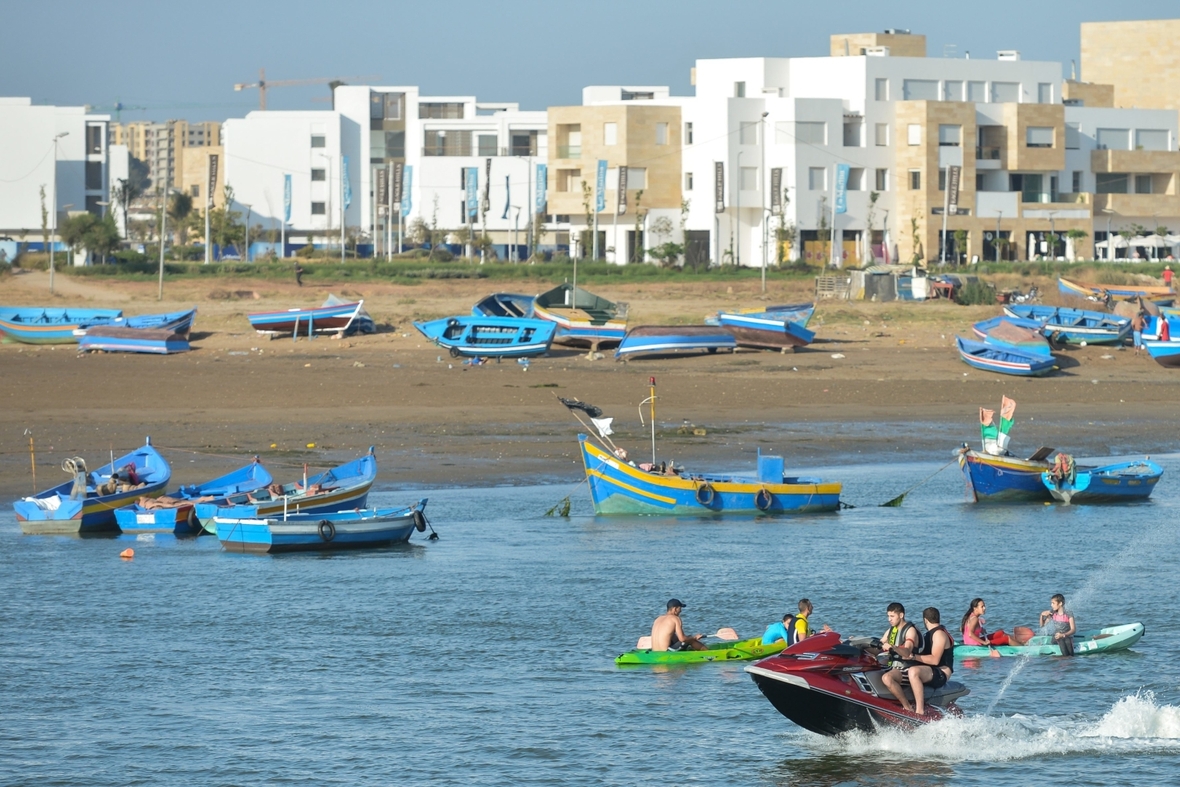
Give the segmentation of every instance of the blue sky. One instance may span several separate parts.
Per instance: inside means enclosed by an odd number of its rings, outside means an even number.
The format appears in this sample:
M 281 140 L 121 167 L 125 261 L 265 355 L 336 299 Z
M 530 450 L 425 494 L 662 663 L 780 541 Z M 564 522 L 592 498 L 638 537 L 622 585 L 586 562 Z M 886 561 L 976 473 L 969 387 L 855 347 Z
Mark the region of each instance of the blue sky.
M 587 84 L 667 84 L 678 94 L 690 93 L 689 72 L 695 58 L 749 56 L 811 56 L 827 54 L 829 34 L 907 28 L 927 35 L 929 56 L 941 56 L 948 44 L 958 56 L 993 57 L 998 49 L 1019 49 L 1025 59 L 1059 61 L 1066 76 L 1077 54 L 1080 22 L 1180 17 L 1177 0 L 1144 0 L 1137 2 L 994 0 L 984 3 L 843 0 L 819 2 L 732 0 L 598 0 L 582 3 L 531 0 L 403 2 L 367 0 L 289 0 L 279 3 L 204 0 L 188 3 L 130 0 L 119 3 L 9 1 L 4 12 L 6 34 L 0 44 L 0 95 L 31 96 L 35 103 L 111 105 L 117 100 L 140 109 L 125 109 L 123 119 L 221 119 L 240 116 L 257 107 L 257 91 L 234 93 L 233 83 L 255 81 L 262 66 L 271 80 L 379 75 L 383 84 L 419 84 L 425 93 L 473 95 L 485 101 L 518 101 L 526 110 L 580 102 L 580 89 Z M 267 97 L 270 109 L 328 109 L 326 86 L 274 88 Z

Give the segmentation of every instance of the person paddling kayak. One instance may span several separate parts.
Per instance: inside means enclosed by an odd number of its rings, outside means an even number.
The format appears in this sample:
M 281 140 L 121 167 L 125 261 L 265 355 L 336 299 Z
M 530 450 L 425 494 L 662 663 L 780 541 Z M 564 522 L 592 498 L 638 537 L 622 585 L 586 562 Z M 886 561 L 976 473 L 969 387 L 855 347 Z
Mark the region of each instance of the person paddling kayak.
M 708 648 L 699 640 L 705 635 L 701 634 L 685 636 L 680 615 L 686 605 L 678 599 L 674 598 L 668 601 L 666 607 L 666 613 L 656 618 L 652 625 L 651 636 L 651 650 L 659 652 L 685 650 L 704 650 Z

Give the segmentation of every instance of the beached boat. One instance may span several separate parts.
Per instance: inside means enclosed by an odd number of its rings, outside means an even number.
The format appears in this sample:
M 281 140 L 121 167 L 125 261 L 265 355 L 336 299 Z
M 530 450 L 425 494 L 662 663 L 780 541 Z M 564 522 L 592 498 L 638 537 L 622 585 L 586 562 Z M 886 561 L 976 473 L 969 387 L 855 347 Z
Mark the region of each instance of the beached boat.
M 227 496 L 224 502 L 197 503 L 195 510 L 197 519 L 207 532 L 213 532 L 213 519 L 217 517 L 239 519 L 255 519 L 302 513 L 324 513 L 365 507 L 369 491 L 376 477 L 378 467 L 372 446 L 369 452 L 361 457 L 306 479 L 306 484 L 287 483 L 273 493 L 264 489 Z
M 472 307 L 472 316 L 515 317 L 522 317 L 529 318 L 533 317 L 533 306 L 534 296 L 511 293 L 495 293 L 480 300 Z
M 805 327 L 814 309 L 812 305 L 809 309 L 796 309 L 785 307 L 758 312 L 718 312 L 718 324 L 733 335 L 738 346 L 771 349 L 806 346 L 814 340 L 814 332 Z
M 1051 469 L 1051 464 L 1045 459 L 1053 452 L 1052 448 L 1043 447 L 1027 459 L 1022 459 L 1012 456 L 1001 456 L 973 450 L 964 445 L 958 452 L 958 462 L 975 502 L 1047 501 L 1052 499 L 1042 481 L 1041 474 Z
M 363 309 L 363 300 L 355 302 L 345 302 L 330 294 L 324 304 L 315 308 L 296 308 L 283 311 L 260 312 L 246 315 L 252 326 L 259 334 L 286 334 L 311 336 L 317 333 L 337 333 L 345 336 L 354 333 L 372 333 L 376 331 L 372 319 Z
M 1002 347 L 1013 347 L 1018 350 L 1047 356 L 1051 355 L 1050 347 L 1041 331 L 1043 323 L 1034 320 L 1024 319 L 1004 315 L 975 323 L 972 330 L 981 342 Z
M 1164 341 L 1154 340 L 1144 340 L 1144 346 L 1151 357 L 1160 365 L 1169 368 L 1180 368 L 1180 337 L 1175 340 Z
M 736 350 L 737 342 L 733 334 L 720 326 L 698 325 L 678 326 L 638 326 L 629 330 L 616 350 L 615 357 L 622 358 L 643 355 L 671 355 L 685 353 L 715 352 L 721 349 Z
M 737 314 L 773 313 L 778 317 L 794 322 L 806 327 L 814 314 L 816 304 L 809 302 L 802 303 L 777 305 L 769 307 L 752 307 L 741 309 L 722 310 L 726 313 Z M 722 312 L 706 315 L 704 321 L 706 325 L 720 326 L 719 314 Z
M 415 322 L 414 326 L 431 341 L 449 351 L 452 356 L 514 358 L 544 355 L 552 345 L 557 325 L 547 320 L 508 317 L 456 316 L 423 323 Z
M 115 511 L 143 496 L 158 497 L 170 481 L 171 471 L 169 464 L 154 448 L 149 437 L 143 446 L 93 471 L 87 471 L 84 461 L 76 457 L 63 462 L 63 469 L 75 476 L 72 480 L 12 503 L 22 530 L 25 534 L 84 534 L 117 529 Z M 110 489 L 123 490 L 105 493 L 103 487 L 109 485 Z
M 215 498 L 206 502 L 224 505 L 227 497 L 257 490 L 265 487 L 273 481 L 272 476 L 259 461 L 257 456 L 250 464 L 217 478 L 198 484 L 183 485 L 174 491 L 167 493 L 167 497 L 186 502 L 175 507 L 148 509 L 135 504 L 118 509 L 115 513 L 116 522 L 123 533 L 172 533 L 178 536 L 194 536 L 203 532 L 195 512 L 196 500 L 210 497 Z
M 1097 344 L 1121 344 L 1131 331 L 1131 322 L 1130 318 L 1094 311 L 1039 305 L 1005 305 L 1004 310 L 1008 316 L 1044 323 L 1041 330 L 1045 336 L 1057 342 Z
M 24 307 L 0 307 L 0 334 L 12 341 L 34 344 L 70 344 L 78 342 L 75 331 L 95 325 L 108 324 L 122 316 L 122 310 Z
M 1091 468 L 1076 468 L 1072 474 L 1060 479 L 1047 470 L 1041 474 L 1041 480 L 1053 499 L 1066 503 L 1095 503 L 1128 502 L 1148 499 L 1163 473 L 1161 466 L 1147 459 L 1142 459 Z
M 1079 283 L 1059 277 L 1058 282 L 1059 289 L 1062 293 L 1087 298 L 1093 296 L 1103 297 L 1108 294 L 1114 297 L 1121 297 L 1130 298 L 1142 296 L 1148 298 L 1163 298 L 1174 297 L 1176 293 L 1171 287 L 1161 286 L 1125 285 Z
M 131 328 L 100 325 L 86 329 L 84 334 L 79 339 L 79 352 L 95 351 L 144 353 L 151 354 L 171 354 L 185 352 L 191 349 L 186 336 L 168 329 Z
M 197 310 L 195 306 L 193 309 L 167 313 L 140 315 L 129 317 L 121 317 L 93 326 L 80 327 L 74 331 L 74 335 L 80 339 L 87 334 L 91 327 L 100 328 L 114 328 L 144 330 L 164 330 L 185 336 L 190 332 Z
M 1081 655 L 1114 652 L 1129 649 L 1145 635 L 1145 626 L 1138 622 L 1079 632 L 1073 637 L 1074 655 Z M 968 658 L 1036 656 L 1062 656 L 1061 647 L 1048 636 L 1035 636 L 1026 645 L 974 646 L 955 644 L 954 655 L 955 659 Z
M 428 499 L 422 499 L 411 506 L 403 508 L 360 509 L 327 513 L 309 513 L 263 518 L 214 517 L 217 537 L 226 551 L 265 553 L 373 548 L 407 541 L 415 529 L 422 533 L 427 527 L 423 512 Z
M 1018 376 L 1040 376 L 1050 373 L 1055 367 L 1056 361 L 1054 357 L 1010 347 L 969 340 L 956 336 L 958 351 L 962 360 L 972 367 L 987 371 Z
M 707 650 L 654 651 L 649 648 L 636 648 L 617 656 L 615 660 L 616 665 L 624 666 L 639 665 L 675 665 L 732 661 L 749 661 L 774 655 L 785 649 L 786 643 L 781 639 L 774 643 L 764 645 L 759 637 L 739 641 L 706 643 Z
M 558 326 L 554 341 L 559 344 L 588 347 L 594 350 L 614 346 L 621 342 L 627 332 L 627 304 L 613 302 L 584 290 L 568 284 L 562 284 L 533 298 L 531 317 L 552 321 Z

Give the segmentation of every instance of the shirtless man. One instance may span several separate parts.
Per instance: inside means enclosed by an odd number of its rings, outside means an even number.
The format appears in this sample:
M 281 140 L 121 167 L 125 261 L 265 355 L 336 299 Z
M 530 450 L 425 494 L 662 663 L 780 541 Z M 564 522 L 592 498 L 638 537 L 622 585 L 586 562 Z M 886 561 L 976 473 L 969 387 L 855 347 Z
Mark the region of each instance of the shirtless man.
M 145 497 L 140 497 L 137 502 L 138 505 L 146 510 L 165 509 L 172 509 L 194 504 L 199 503 L 209 502 L 217 498 L 213 496 L 203 496 L 193 499 L 174 498 L 167 495 L 163 495 L 157 498 Z
M 706 650 L 706 646 L 699 641 L 703 634 L 697 634 L 690 637 L 684 634 L 680 613 L 685 606 L 680 600 L 673 598 L 668 601 L 666 606 L 667 612 L 656 619 L 653 623 L 651 632 L 652 650 L 659 652 L 670 650 L 674 651 L 686 649 L 697 650 Z

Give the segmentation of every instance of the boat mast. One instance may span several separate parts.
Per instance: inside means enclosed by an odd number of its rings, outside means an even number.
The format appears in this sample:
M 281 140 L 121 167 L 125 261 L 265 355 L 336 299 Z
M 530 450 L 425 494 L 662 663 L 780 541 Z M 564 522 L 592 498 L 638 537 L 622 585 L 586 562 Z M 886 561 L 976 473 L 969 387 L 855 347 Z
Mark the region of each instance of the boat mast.
M 655 398 L 656 400 L 655 390 L 656 380 L 654 376 L 649 378 L 650 388 L 650 395 L 649 399 L 650 403 L 651 425 L 652 464 L 654 469 L 656 462 L 655 431 Z

